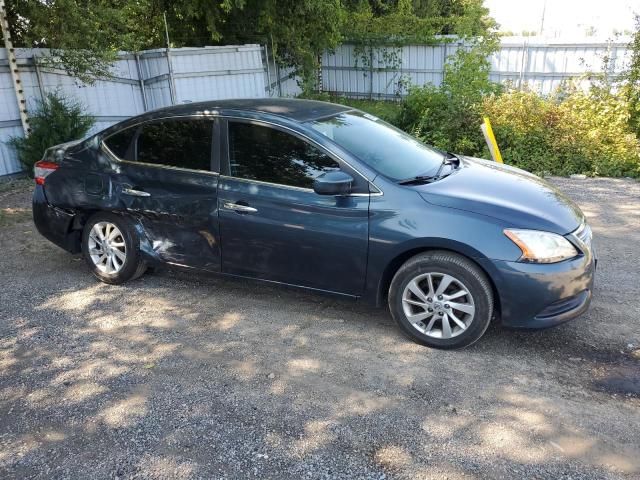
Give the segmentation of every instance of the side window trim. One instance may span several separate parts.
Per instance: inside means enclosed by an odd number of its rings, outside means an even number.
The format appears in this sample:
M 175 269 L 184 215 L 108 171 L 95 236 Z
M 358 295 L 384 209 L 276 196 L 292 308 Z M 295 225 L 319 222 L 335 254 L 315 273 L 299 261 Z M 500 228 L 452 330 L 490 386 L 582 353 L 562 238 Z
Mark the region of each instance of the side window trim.
M 212 123 L 212 138 L 210 166 L 210 172 L 220 174 L 221 160 L 222 151 L 221 138 L 221 119 L 218 117 L 214 117 Z
M 217 175 L 221 174 L 220 168 L 222 155 L 221 128 L 222 119 L 218 116 L 196 115 L 188 115 L 184 116 L 175 116 L 150 119 L 135 124 L 130 126 L 125 129 L 116 131 L 100 140 L 100 148 L 108 153 L 115 161 L 120 162 L 130 163 L 159 168 Z M 147 124 L 165 120 L 189 120 L 191 119 L 207 119 L 211 121 L 212 137 L 210 152 L 210 171 L 205 170 L 193 169 L 162 164 L 157 164 L 138 161 L 138 140 L 144 126 Z M 129 160 L 118 157 L 108 146 L 106 142 L 110 137 L 128 129 L 135 129 L 136 131 L 127 149 L 126 154 L 131 153 L 132 150 L 134 160 Z
M 133 162 L 138 162 L 138 140 L 140 136 L 142 129 L 147 122 L 136 125 L 135 133 L 132 139 L 132 141 L 127 150 L 127 153 L 131 153 L 131 157 Z
M 236 180 L 246 182 L 277 186 L 283 188 L 301 191 L 313 192 L 312 188 L 301 187 L 264 181 L 244 178 L 232 176 L 230 172 L 230 161 L 231 157 L 229 137 L 229 126 L 231 122 L 246 123 L 275 129 L 291 135 L 313 146 L 331 158 L 339 164 L 341 169 L 345 167 L 352 173 L 360 179 L 362 185 L 366 185 L 369 192 L 353 193 L 347 196 L 360 196 L 381 195 L 382 191 L 376 186 L 368 180 L 356 169 L 343 159 L 320 144 L 311 138 L 286 126 L 264 120 L 259 120 L 242 117 L 236 117 L 228 115 L 224 115 L 219 118 L 225 123 L 222 127 L 221 144 L 224 154 L 224 161 L 222 166 L 221 175 Z M 371 193 L 371 186 L 377 191 Z

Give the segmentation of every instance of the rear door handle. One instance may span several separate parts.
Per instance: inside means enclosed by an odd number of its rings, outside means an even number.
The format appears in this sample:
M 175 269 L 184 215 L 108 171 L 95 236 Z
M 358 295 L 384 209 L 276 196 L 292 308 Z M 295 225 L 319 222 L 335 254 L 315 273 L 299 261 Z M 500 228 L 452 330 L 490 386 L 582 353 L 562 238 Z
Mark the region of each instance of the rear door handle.
M 133 189 L 129 188 L 123 188 L 122 193 L 133 196 L 142 197 L 150 197 L 151 195 L 150 193 L 143 191 Z
M 224 208 L 229 210 L 233 210 L 237 212 L 244 213 L 256 213 L 258 209 L 248 206 L 230 202 L 226 202 L 222 204 Z

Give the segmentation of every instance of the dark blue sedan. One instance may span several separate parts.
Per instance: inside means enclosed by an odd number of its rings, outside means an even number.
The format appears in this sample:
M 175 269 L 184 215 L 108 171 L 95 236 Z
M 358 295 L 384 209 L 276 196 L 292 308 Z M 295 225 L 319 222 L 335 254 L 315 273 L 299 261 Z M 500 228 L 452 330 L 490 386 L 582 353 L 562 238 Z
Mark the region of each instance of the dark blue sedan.
M 553 326 L 582 314 L 590 304 L 595 265 L 590 229 L 577 205 L 539 178 L 519 169 L 436 150 L 369 114 L 340 105 L 313 101 L 264 99 L 219 101 L 175 106 L 128 119 L 86 139 L 50 148 L 35 168 L 34 221 L 41 234 L 71 253 L 81 252 L 96 278 L 116 285 L 141 276 L 149 266 L 165 264 L 290 285 L 360 298 L 378 305 L 388 304 L 392 315 L 405 333 L 418 342 L 436 348 L 459 348 L 479 340 L 494 317 L 508 327 L 537 328 Z

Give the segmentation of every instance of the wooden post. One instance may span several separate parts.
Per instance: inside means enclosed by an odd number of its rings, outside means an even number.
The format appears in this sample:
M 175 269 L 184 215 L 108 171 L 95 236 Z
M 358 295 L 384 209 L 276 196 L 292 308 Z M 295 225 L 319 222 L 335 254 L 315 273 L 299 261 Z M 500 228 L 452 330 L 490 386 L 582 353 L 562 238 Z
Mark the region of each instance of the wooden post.
M 44 101 L 46 94 L 45 90 L 42 76 L 38 59 L 38 57 L 35 53 L 32 58 L 36 75 L 37 83 L 38 81 L 38 87 L 41 99 Z
M 148 108 L 146 95 L 144 79 L 142 74 L 142 70 L 140 64 L 140 57 L 138 53 L 135 53 L 135 59 L 139 81 L 142 96 L 143 106 L 144 111 L 146 112 Z
M 373 97 L 373 61 L 374 57 L 373 48 L 374 47 L 370 46 L 369 57 L 369 78 L 370 76 L 369 85 L 369 99 L 371 100 Z
M 528 44 L 527 39 L 523 40 L 522 49 L 521 63 L 520 70 L 518 85 L 518 89 L 521 91 L 523 89 L 525 70 L 527 65 L 528 49 Z
M 274 70 L 276 81 L 278 97 L 282 97 L 282 93 L 281 76 L 280 71 L 279 64 L 276 57 L 276 47 L 273 39 L 273 35 L 271 35 L 271 52 L 273 60 L 274 66 Z
M 166 12 L 163 12 L 164 24 L 165 28 L 166 46 L 166 54 L 168 65 L 168 71 L 169 85 L 171 101 L 172 105 L 176 104 L 176 91 L 174 80 L 173 70 L 170 53 L 170 43 L 168 30 L 168 26 L 166 18 Z
M 16 99 L 20 115 L 20 119 L 25 137 L 30 133 L 31 129 L 29 125 L 29 121 L 26 106 L 23 87 L 21 80 L 14 49 L 11 39 L 7 13 L 6 11 L 5 0 L 0 0 L 0 28 L 3 34 L 4 44 L 7 52 L 11 76 Z

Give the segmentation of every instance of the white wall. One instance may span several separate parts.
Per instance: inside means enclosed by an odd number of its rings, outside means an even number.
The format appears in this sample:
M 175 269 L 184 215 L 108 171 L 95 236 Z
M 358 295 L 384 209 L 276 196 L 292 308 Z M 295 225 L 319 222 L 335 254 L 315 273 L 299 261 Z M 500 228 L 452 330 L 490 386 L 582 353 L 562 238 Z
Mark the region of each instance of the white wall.
M 412 85 L 441 84 L 443 77 L 443 68 L 447 59 L 460 45 L 454 42 L 448 44 L 426 45 L 410 45 L 399 48 L 391 47 L 379 49 L 373 53 L 373 61 L 363 65 L 355 54 L 353 45 L 341 45 L 333 52 L 326 52 L 322 58 L 323 91 L 352 97 L 393 98 L 406 94 L 406 89 L 402 88 L 401 80 L 408 80 Z M 511 81 L 516 87 L 525 85 L 543 94 L 548 94 L 558 87 L 564 79 L 574 78 L 590 72 L 601 72 L 603 58 L 610 57 L 609 73 L 614 74 L 622 71 L 630 53 L 627 47 L 628 41 L 622 40 L 612 43 L 591 39 L 569 42 L 562 40 L 543 41 L 532 38 L 505 37 L 498 52 L 491 56 L 491 80 L 498 82 Z M 400 61 L 396 62 L 396 68 L 389 68 L 390 62 L 384 60 L 384 53 L 396 56 Z
M 114 66 L 114 78 L 98 81 L 91 85 L 82 85 L 62 71 L 40 67 L 42 84 L 39 84 L 33 57 L 47 53 L 38 49 L 15 49 L 28 110 L 32 111 L 43 93 L 57 90 L 81 102 L 96 120 L 92 133 L 103 129 L 119 121 L 155 108 L 172 105 L 166 51 L 161 49 L 142 52 L 139 57 L 139 65 L 144 83 L 144 96 L 141 85 L 135 56 L 131 54 L 122 54 Z M 258 45 L 171 49 L 170 55 L 173 73 L 176 103 L 232 98 L 265 98 L 265 73 L 262 57 L 262 48 Z M 0 49 L 0 176 L 18 172 L 21 168 L 14 151 L 5 143 L 13 136 L 23 135 L 19 113 L 8 65 L 6 49 Z
M 141 52 L 137 65 L 135 55 L 123 53 L 114 68 L 114 78 L 97 82 L 92 86 L 81 85 L 61 71 L 41 69 L 42 85 L 39 85 L 32 57 L 46 52 L 35 49 L 17 49 L 18 62 L 28 106 L 31 111 L 42 93 L 58 89 L 63 93 L 81 101 L 97 120 L 92 132 L 98 131 L 116 122 L 145 111 L 172 104 L 166 51 L 162 49 Z M 276 68 L 271 60 L 268 65 L 263 58 L 264 50 L 258 45 L 170 49 L 176 103 L 229 98 L 293 97 L 300 94 L 299 82 L 289 76 L 293 69 Z M 491 57 L 491 79 L 497 82 L 511 81 L 516 87 L 527 85 L 545 94 L 554 90 L 563 79 L 576 77 L 588 72 L 602 72 L 602 58 L 610 57 L 609 72 L 614 75 L 622 71 L 630 53 L 627 48 L 628 40 L 609 43 L 592 39 L 578 41 L 554 40 L 544 42 L 533 38 L 506 37 L 502 40 L 501 49 Z M 396 50 L 400 61 L 395 69 L 388 69 L 381 49 L 373 54 L 372 70 L 357 60 L 352 45 L 341 45 L 333 52 L 326 52 L 322 58 L 323 91 L 352 97 L 395 98 L 406 93 L 400 82 L 409 80 L 413 85 L 438 84 L 442 82 L 444 61 L 460 46 L 455 43 L 434 45 L 409 45 Z M 5 50 L 0 48 L 0 175 L 17 172 L 21 169 L 14 152 L 4 143 L 12 136 L 23 135 Z M 144 98 L 138 74 L 139 66 L 144 84 Z

